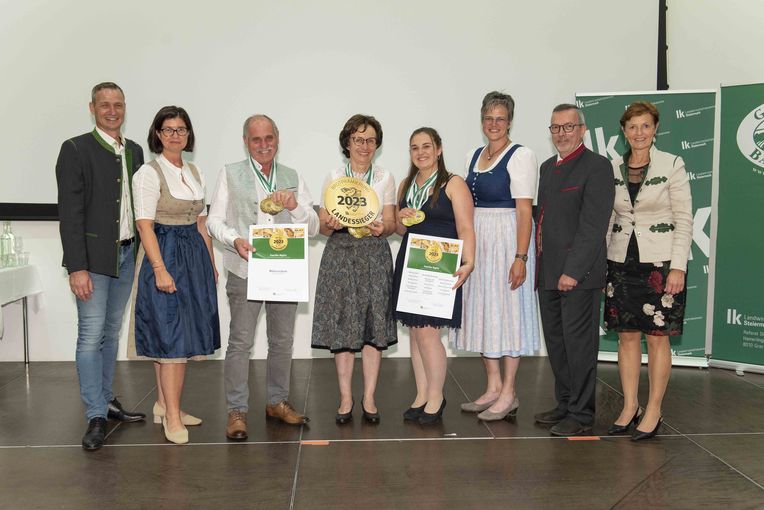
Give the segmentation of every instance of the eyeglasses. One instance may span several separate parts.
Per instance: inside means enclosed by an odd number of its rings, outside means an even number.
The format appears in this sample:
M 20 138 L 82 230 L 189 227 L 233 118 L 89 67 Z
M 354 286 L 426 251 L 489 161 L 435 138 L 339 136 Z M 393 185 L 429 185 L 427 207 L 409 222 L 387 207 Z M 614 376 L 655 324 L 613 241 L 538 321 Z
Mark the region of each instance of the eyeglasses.
M 489 124 L 501 124 L 506 123 L 508 122 L 508 118 L 500 117 L 484 116 L 482 119 L 483 122 Z
M 377 147 L 377 139 L 374 137 L 367 138 L 359 137 L 352 137 L 351 140 L 355 146 L 360 147 L 364 145 L 364 144 L 371 148 Z
M 567 123 L 562 125 L 555 124 L 549 125 L 549 131 L 553 134 L 558 134 L 561 129 L 566 133 L 571 133 L 575 127 L 584 125 L 580 123 L 573 124 L 575 123 Z
M 189 135 L 189 129 L 185 127 L 173 128 L 168 127 L 160 128 L 160 131 L 164 136 L 169 137 L 173 136 L 174 133 L 181 137 Z

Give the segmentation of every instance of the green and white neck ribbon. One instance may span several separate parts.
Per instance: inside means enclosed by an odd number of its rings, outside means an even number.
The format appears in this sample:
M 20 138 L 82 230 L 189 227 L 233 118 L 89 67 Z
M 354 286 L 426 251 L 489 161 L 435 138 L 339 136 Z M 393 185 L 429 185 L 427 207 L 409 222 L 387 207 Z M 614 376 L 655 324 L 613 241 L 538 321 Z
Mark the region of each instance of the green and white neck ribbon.
M 432 175 L 425 180 L 421 187 L 416 184 L 416 176 L 413 178 L 406 195 L 406 202 L 409 207 L 419 210 L 427 200 L 430 190 L 433 186 L 437 178 L 437 170 Z
M 359 179 L 366 182 L 370 186 L 372 186 L 373 180 L 373 164 L 370 164 L 369 168 L 365 174 L 363 179 Z M 345 172 L 347 177 L 356 177 L 353 172 L 351 166 L 350 162 L 347 162 Z
M 273 160 L 269 176 L 266 178 L 262 171 L 262 166 L 258 163 L 250 156 L 250 160 L 252 167 L 259 182 L 267 194 L 272 194 L 276 189 L 276 177 L 277 167 L 275 159 Z

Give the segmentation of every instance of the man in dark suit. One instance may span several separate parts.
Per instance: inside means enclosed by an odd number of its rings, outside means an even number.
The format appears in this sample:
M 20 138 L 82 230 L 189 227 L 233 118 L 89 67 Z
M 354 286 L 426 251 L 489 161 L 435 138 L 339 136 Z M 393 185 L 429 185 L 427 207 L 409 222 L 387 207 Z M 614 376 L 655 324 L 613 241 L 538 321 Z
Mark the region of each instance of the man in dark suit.
M 537 226 L 538 288 L 542 324 L 549 357 L 555 378 L 555 396 L 558 404 L 554 409 L 534 415 L 537 422 L 553 425 L 550 430 L 553 435 L 564 436 L 579 435 L 590 431 L 594 422 L 596 370 L 599 335 L 599 303 L 606 276 L 606 233 L 614 203 L 614 180 L 611 164 L 606 158 L 592 152 L 582 144 L 586 128 L 583 114 L 575 105 L 563 104 L 554 108 L 549 129 L 558 154 L 541 164 L 537 207 L 535 217 Z
M 81 442 L 85 450 L 97 450 L 104 444 L 107 417 L 125 422 L 139 421 L 145 418 L 145 414 L 126 411 L 112 393 L 112 384 L 122 322 L 134 275 L 136 245 L 131 186 L 132 175 L 144 162 L 142 149 L 135 143 L 122 137 L 121 130 L 125 114 L 125 99 L 121 88 L 113 82 L 97 84 L 92 90 L 89 108 L 95 119 L 96 126 L 93 131 L 67 140 L 62 144 L 56 166 L 60 231 L 64 255 L 63 263 L 69 274 L 70 287 L 75 296 L 78 313 L 78 331 L 76 360 L 81 396 L 86 408 L 87 430 Z

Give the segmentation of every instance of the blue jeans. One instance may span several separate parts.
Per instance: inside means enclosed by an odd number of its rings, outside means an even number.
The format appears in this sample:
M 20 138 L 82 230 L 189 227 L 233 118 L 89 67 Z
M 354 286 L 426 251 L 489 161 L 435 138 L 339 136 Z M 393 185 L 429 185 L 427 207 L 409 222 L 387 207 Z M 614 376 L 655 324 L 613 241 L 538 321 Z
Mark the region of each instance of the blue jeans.
M 76 300 L 78 312 L 78 335 L 76 353 L 76 364 L 79 377 L 81 397 L 86 408 L 86 419 L 90 420 L 96 417 L 107 418 L 107 403 L 113 399 L 112 385 L 122 322 L 126 304 L 130 295 L 135 268 L 135 261 L 133 257 L 133 245 L 120 247 L 118 278 L 89 272 L 93 287 L 93 293 L 88 301 Z

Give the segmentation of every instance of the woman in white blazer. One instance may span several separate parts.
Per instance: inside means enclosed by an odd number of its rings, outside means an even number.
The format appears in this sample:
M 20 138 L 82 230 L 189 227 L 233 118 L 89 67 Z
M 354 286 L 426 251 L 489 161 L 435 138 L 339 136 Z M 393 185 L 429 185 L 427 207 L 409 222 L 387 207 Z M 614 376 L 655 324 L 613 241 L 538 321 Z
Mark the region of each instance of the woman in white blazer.
M 650 102 L 634 102 L 626 110 L 619 121 L 629 147 L 623 158 L 613 161 L 616 192 L 608 244 L 608 275 L 606 291 L 605 319 L 608 329 L 617 331 L 619 336 L 618 362 L 624 397 L 624 405 L 621 413 L 609 430 L 609 434 L 625 434 L 635 424 L 632 440 L 648 439 L 655 436 L 662 422 L 661 403 L 667 387 L 671 368 L 671 355 L 669 337 L 682 334 L 685 308 L 687 263 L 692 239 L 692 211 L 690 185 L 682 158 L 656 149 L 654 142 L 659 123 L 659 111 Z M 638 390 L 641 362 L 641 337 L 646 336 L 648 351 L 649 398 L 642 414 L 638 401 Z

